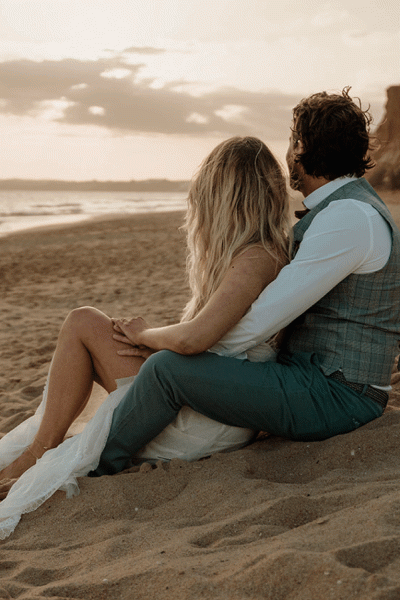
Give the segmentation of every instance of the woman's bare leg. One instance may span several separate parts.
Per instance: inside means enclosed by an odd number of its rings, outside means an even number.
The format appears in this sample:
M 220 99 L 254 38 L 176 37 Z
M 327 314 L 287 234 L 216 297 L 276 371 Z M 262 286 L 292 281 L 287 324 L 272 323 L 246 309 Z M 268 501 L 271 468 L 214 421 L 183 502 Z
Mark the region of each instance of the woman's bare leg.
M 85 307 L 71 312 L 65 321 L 60 332 L 50 372 L 46 409 L 37 434 L 29 449 L 11 464 L 0 472 L 0 480 L 17 478 L 35 463 L 47 449 L 53 448 L 63 441 L 65 435 L 72 422 L 82 411 L 86 405 L 95 380 L 110 393 L 116 389 L 116 379 L 136 375 L 144 361 L 141 357 L 118 356 L 117 349 L 126 348 L 126 345 L 113 339 L 113 331 L 111 319 L 97 309 Z

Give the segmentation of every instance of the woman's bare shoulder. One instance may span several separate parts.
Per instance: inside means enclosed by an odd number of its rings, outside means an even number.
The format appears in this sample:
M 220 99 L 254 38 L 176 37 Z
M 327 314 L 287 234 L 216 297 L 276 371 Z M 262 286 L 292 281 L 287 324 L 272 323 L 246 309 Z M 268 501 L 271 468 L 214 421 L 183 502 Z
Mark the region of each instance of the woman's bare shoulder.
M 239 268 L 258 272 L 264 283 L 266 285 L 275 278 L 280 270 L 284 265 L 283 261 L 278 258 L 272 251 L 269 251 L 260 245 L 253 245 L 246 248 L 237 255 L 231 262 L 231 268 L 235 269 Z
M 254 259 L 258 259 L 267 263 L 275 264 L 278 263 L 282 263 L 278 256 L 271 250 L 269 250 L 259 244 L 255 245 L 248 246 L 239 252 L 239 253 L 232 261 L 232 265 L 239 261 L 243 260 Z

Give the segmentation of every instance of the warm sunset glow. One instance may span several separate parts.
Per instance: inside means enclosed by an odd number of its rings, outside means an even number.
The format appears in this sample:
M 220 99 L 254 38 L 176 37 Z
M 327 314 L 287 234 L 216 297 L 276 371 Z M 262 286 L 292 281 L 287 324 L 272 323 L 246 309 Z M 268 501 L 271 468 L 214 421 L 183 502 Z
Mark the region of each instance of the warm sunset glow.
M 207 152 L 220 140 L 233 135 L 251 134 L 263 138 L 283 161 L 291 116 L 291 107 L 303 96 L 322 89 L 337 90 L 351 84 L 353 93 L 370 106 L 376 121 L 382 117 L 386 87 L 399 83 L 400 64 L 399 11 L 397 0 L 389 0 L 383 4 L 370 0 L 335 0 L 326 2 L 283 0 L 267 3 L 263 0 L 204 0 L 201 4 L 192 0 L 155 0 L 150 3 L 139 0 L 2 0 L 0 4 L 0 117 L 2 177 L 84 179 L 189 178 Z

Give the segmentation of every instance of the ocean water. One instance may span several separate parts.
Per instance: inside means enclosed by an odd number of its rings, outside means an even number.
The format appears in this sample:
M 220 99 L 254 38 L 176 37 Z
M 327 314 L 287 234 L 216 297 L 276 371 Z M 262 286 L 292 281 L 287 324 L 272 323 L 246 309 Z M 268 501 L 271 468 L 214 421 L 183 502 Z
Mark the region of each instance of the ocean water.
M 56 224 L 66 224 L 81 221 L 95 216 L 113 214 L 128 215 L 142 213 L 182 210 L 186 209 L 186 200 L 187 194 L 183 192 L 90 192 L 52 191 L 22 191 L 14 190 L 8 191 L 0 190 L 0 236 L 35 227 Z

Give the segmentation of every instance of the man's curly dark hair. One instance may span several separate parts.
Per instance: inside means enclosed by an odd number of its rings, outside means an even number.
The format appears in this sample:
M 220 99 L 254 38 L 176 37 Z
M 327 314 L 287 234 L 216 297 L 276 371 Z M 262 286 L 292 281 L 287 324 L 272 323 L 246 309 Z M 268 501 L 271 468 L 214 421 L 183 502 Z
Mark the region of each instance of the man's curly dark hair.
M 350 87 L 345 87 L 341 94 L 329 94 L 325 92 L 318 93 L 302 100 L 293 110 L 293 132 L 295 140 L 299 138 L 302 142 L 304 151 L 297 158 L 307 174 L 316 177 L 323 177 L 330 180 L 347 175 L 362 177 L 366 171 L 375 165 L 368 154 L 370 147 L 370 140 L 369 131 L 372 118 L 368 110 L 363 110 L 359 98 L 357 105 L 349 95 Z

